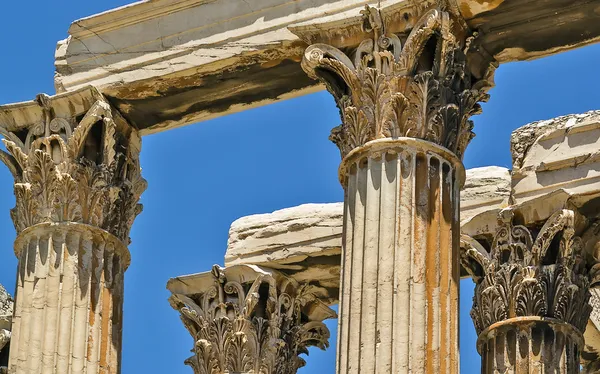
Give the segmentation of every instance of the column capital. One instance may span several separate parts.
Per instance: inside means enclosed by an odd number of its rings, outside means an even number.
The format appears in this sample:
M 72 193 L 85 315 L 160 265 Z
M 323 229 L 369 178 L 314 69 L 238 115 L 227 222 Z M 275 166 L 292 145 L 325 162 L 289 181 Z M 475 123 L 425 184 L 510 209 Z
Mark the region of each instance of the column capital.
M 147 184 L 141 176 L 139 161 L 141 140 L 137 130 L 131 126 L 126 121 L 94 87 L 88 87 L 77 91 L 56 96 L 38 95 L 34 101 L 3 106 L 0 118 L 0 134 L 8 152 L 0 151 L 0 158 L 9 168 L 15 179 L 16 207 L 10 212 L 18 234 L 30 227 L 43 223 L 80 223 L 100 228 L 111 233 L 127 244 L 130 229 L 136 216 L 142 210 L 138 201 Z
M 469 270 L 476 284 L 474 303 L 471 313 L 478 335 L 493 329 L 495 324 L 515 318 L 536 317 L 555 320 L 559 323 L 570 325 L 581 335 L 584 331 L 592 309 L 588 302 L 590 297 L 588 272 L 583 255 L 583 246 L 581 238 L 575 235 L 575 211 L 567 209 L 562 209 L 556 212 L 545 221 L 542 227 L 528 227 L 522 224 L 516 224 L 513 209 L 508 207 L 499 213 L 498 227 L 489 253 L 475 240 L 463 236 L 462 241 L 463 250 L 461 259 L 465 268 Z
M 356 148 L 363 146 L 371 140 L 383 138 L 413 137 L 429 141 L 447 148 L 461 158 L 469 142 L 473 138 L 471 116 L 480 113 L 481 109 L 478 103 L 488 99 L 487 91 L 492 87 L 495 63 L 480 63 L 486 66 L 473 68 L 467 56 L 478 33 L 467 30 L 465 23 L 448 11 L 435 8 L 426 10 L 407 35 L 388 32 L 379 10 L 368 6 L 361 13 L 363 17 L 362 30 L 371 36 L 362 41 L 357 48 L 337 48 L 327 44 L 317 43 L 308 47 L 303 58 L 302 67 L 310 77 L 322 81 L 333 95 L 340 110 L 343 124 L 333 129 L 330 139 L 337 144 L 343 157 Z M 483 76 L 477 77 L 471 71 L 483 72 Z
M 198 374 L 249 372 L 268 374 L 292 374 L 305 364 L 299 354 L 308 353 L 307 347 L 314 346 L 324 349 L 328 346 L 329 331 L 322 320 L 335 317 L 335 313 L 318 299 L 320 288 L 311 285 L 301 284 L 275 271 L 249 265 L 241 265 L 224 268 L 215 265 L 211 272 L 175 278 L 169 281 L 167 287 L 172 293 L 170 300 L 172 307 L 180 312 L 183 323 L 194 339 L 194 355 L 185 361 Z
M 462 236 L 461 260 L 472 276 L 476 284 L 471 315 L 478 335 L 477 348 L 482 357 L 482 372 L 526 372 L 533 368 L 543 367 L 553 372 L 579 372 L 581 354 L 584 350 L 584 333 L 592 308 L 589 304 L 590 294 L 590 284 L 583 237 L 588 220 L 573 209 L 557 209 L 543 220 L 540 216 L 544 208 L 538 206 L 535 221 L 527 220 L 527 208 L 524 204 L 522 212 L 517 205 L 501 210 L 498 216 L 498 226 L 489 251 L 471 237 Z

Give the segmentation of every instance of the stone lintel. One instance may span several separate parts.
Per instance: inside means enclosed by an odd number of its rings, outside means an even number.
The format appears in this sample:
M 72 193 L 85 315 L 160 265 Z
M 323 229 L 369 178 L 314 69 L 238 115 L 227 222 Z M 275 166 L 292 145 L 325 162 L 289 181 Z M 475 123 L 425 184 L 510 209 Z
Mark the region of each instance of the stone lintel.
M 366 4 L 377 6 L 377 0 L 276 0 L 240 3 L 236 0 L 152 0 L 140 2 L 76 21 L 70 26 L 68 39 L 58 43 L 56 55 L 56 86 L 58 92 L 75 90 L 89 84 L 95 85 L 127 119 L 145 134 L 157 132 L 320 90 L 322 86 L 307 77 L 298 64 L 307 45 L 302 40 L 325 40 L 336 47 L 355 47 L 362 39 L 359 11 Z M 456 0 L 450 10 L 464 18 L 470 29 L 479 31 L 470 56 L 471 66 L 485 66 L 494 59 L 501 63 L 541 57 L 595 42 L 600 34 L 600 24 L 597 20 L 600 7 L 600 0 L 590 0 L 573 3 L 563 0 L 548 0 L 542 8 L 535 1 L 499 0 L 484 2 L 473 0 Z M 426 10 L 434 5 L 434 1 L 383 0 L 381 4 L 382 14 L 397 34 L 407 31 Z M 475 76 L 483 72 L 473 71 Z
M 127 118 L 141 127 L 143 135 L 212 118 L 312 92 L 321 88 L 303 72 L 299 64 L 306 45 L 286 28 L 292 24 L 311 21 L 325 16 L 349 13 L 354 17 L 365 4 L 377 4 L 375 0 L 300 0 L 296 1 L 278 0 L 246 2 L 190 0 L 182 1 L 156 0 L 145 1 L 73 22 L 69 30 L 69 38 L 58 43 L 56 55 L 56 91 L 72 90 L 87 84 L 96 85 Z

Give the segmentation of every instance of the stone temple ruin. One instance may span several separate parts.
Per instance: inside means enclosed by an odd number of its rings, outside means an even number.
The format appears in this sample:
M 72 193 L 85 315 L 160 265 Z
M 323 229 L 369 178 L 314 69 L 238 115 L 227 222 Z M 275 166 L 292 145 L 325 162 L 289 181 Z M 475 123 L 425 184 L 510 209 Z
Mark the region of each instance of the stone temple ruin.
M 339 179 L 345 191 L 344 204 L 306 205 L 237 220 L 231 228 L 224 267 L 169 280 L 170 301 L 193 338 L 192 355 L 186 362 L 196 374 L 238 373 L 291 374 L 304 364 L 302 355 L 310 345 L 326 349 L 331 336 L 323 320 L 337 316 L 329 307 L 339 303 L 337 373 L 459 373 L 458 300 L 460 277 L 471 277 L 476 285 L 471 315 L 477 332 L 482 373 L 600 373 L 600 264 L 600 156 L 600 111 L 528 124 L 512 133 L 512 170 L 496 167 L 463 170 L 462 157 L 473 135 L 470 117 L 480 112 L 498 64 L 543 57 L 600 40 L 600 1 L 528 0 L 269 0 L 240 6 L 235 0 L 146 0 L 74 22 L 56 52 L 56 96 L 40 94 L 32 101 L 0 106 L 0 130 L 6 149 L 0 157 L 14 176 L 15 208 L 10 212 L 18 235 L 14 247 L 19 263 L 14 301 L 0 288 L 0 364 L 7 373 L 120 373 L 124 275 L 130 262 L 129 231 L 141 208 L 138 201 L 147 185 L 141 174 L 139 156 L 143 136 L 323 89 L 334 95 L 343 123 L 332 130 L 331 139 L 341 151 Z

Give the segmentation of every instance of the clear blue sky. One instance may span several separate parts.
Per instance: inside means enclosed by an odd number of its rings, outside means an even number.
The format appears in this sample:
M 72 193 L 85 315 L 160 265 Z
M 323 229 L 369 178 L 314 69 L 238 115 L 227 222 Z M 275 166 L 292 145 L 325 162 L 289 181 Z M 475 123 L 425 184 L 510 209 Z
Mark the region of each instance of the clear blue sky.
M 125 322 L 124 330 L 123 373 L 193 373 L 183 362 L 192 346 L 191 338 L 167 301 L 166 282 L 170 277 L 209 270 L 213 264 L 222 264 L 230 222 L 242 216 L 267 212 L 304 203 L 320 203 L 342 201 L 343 193 L 336 176 L 340 153 L 327 139 L 331 128 L 339 124 L 338 111 L 327 92 L 310 95 L 144 138 L 142 156 L 143 173 L 150 186 L 143 196 L 144 211 L 136 221 L 132 233 L 132 264 L 126 274 Z M 600 85 L 600 44 L 532 62 L 508 64 L 498 69 L 490 102 L 484 106 L 484 114 L 475 118 L 477 136 L 469 147 L 465 160 L 466 168 L 493 165 L 510 167 L 509 136 L 512 130 L 531 121 L 600 108 L 598 89 Z M 79 0 L 33 1 L 5 1 L 2 6 L 4 16 L 0 26 L 0 104 L 31 100 L 38 92 L 53 93 L 53 59 L 56 41 L 66 37 L 69 24 L 76 19 L 129 3 L 124 0 L 84 1 Z M 11 177 L 6 168 L 0 166 L 0 259 L 0 281 L 9 291 L 14 289 L 16 262 L 12 247 L 15 234 L 8 210 L 14 206 Z M 469 315 L 473 287 L 471 280 L 464 280 L 461 289 L 461 365 L 463 374 L 479 373 L 479 357 L 475 350 L 475 335 Z M 335 321 L 331 321 L 332 346 L 327 353 L 313 350 L 302 373 L 335 373 Z

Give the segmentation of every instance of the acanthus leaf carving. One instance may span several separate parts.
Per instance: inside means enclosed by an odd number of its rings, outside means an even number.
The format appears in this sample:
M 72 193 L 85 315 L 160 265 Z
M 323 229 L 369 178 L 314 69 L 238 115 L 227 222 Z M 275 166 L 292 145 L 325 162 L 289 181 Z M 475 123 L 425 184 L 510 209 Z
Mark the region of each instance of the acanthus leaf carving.
M 228 274 L 229 268 L 215 266 L 211 272 L 213 284 L 203 290 L 195 291 L 193 295 L 173 294 L 170 300 L 173 307 L 180 311 L 182 320 L 195 341 L 192 357 L 185 361 L 198 374 L 216 374 L 226 372 L 249 372 L 267 374 L 293 374 L 306 363 L 298 355 L 308 353 L 307 347 L 314 346 L 324 349 L 328 346 L 329 331 L 321 320 L 313 320 L 304 312 L 317 302 L 314 287 L 307 285 L 300 285 L 288 278 L 271 273 L 253 270 L 251 275 L 240 279 L 230 280 Z
M 325 44 L 313 44 L 306 51 L 301 65 L 310 77 L 321 80 L 333 95 L 342 114 L 343 125 L 333 130 L 331 138 L 341 150 L 342 157 L 371 140 L 406 136 L 419 138 L 436 143 L 449 149 L 461 158 L 473 134 L 469 117 L 480 112 L 479 102 L 488 100 L 487 92 L 493 83 L 489 77 L 493 72 L 493 65 L 489 67 L 485 82 L 473 79 L 466 66 L 466 53 L 476 33 L 466 37 L 460 44 L 453 32 L 453 26 L 450 14 L 443 10 L 433 9 L 425 13 L 402 43 L 401 36 L 386 32 L 380 12 L 366 5 L 363 15 L 363 30 L 373 36 L 363 41 L 354 51 L 346 52 Z
M 513 224 L 514 214 L 510 207 L 500 212 L 498 221 L 499 225 L 489 253 L 481 246 L 474 245 L 474 240 L 465 238 L 461 242 L 461 261 L 472 275 L 476 285 L 475 294 L 471 314 L 478 334 L 495 323 L 519 317 L 531 317 L 554 318 L 572 326 L 582 333 L 585 329 L 591 310 L 588 301 L 590 297 L 589 288 L 590 283 L 586 268 L 583 264 L 581 239 L 575 235 L 574 224 L 574 212 L 566 209 L 561 210 L 549 217 L 541 228 L 533 231 L 526 226 Z
M 28 128 L 25 134 L 11 132 L 0 126 L 7 152 L 0 153 L 0 160 L 7 164 L 15 179 L 15 193 L 17 203 L 11 214 L 18 233 L 41 222 L 72 222 L 88 224 L 107 230 L 124 241 L 128 240 L 129 230 L 136 216 L 141 210 L 138 201 L 147 184 L 141 176 L 139 164 L 139 134 L 119 117 L 120 125 L 115 121 L 118 115 L 97 91 L 96 100 L 83 116 L 67 118 L 55 117 L 51 97 L 39 95 L 36 102 L 42 107 L 42 118 Z M 128 143 L 123 141 L 127 137 L 133 141 Z

